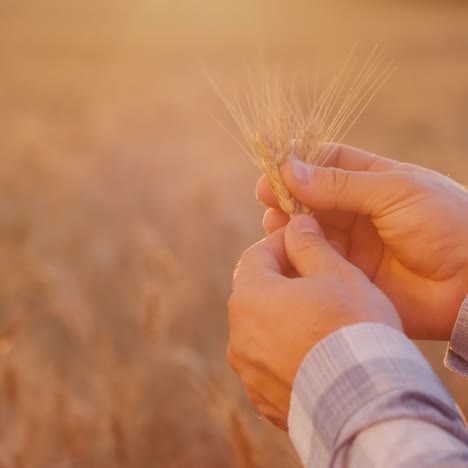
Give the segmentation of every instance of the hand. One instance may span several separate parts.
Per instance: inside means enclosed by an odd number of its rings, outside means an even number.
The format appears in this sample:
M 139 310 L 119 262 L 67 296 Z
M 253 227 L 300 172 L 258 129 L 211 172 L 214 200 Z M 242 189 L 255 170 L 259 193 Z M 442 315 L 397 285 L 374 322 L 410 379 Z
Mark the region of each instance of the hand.
M 310 216 L 302 215 L 293 219 L 286 228 L 282 228 L 252 247 L 242 255 L 235 277 L 233 292 L 229 302 L 230 341 L 228 348 L 228 359 L 243 381 L 249 396 L 267 418 L 280 428 L 286 429 L 292 384 L 301 362 L 312 347 L 329 334 L 344 326 L 360 322 L 381 322 L 401 330 L 401 325 L 397 312 L 384 294 L 372 284 L 361 271 L 343 259 L 326 240 L 318 223 Z
M 364 272 L 391 300 L 400 314 L 405 332 L 413 339 L 449 339 L 458 311 L 468 291 L 468 192 L 449 178 L 430 170 L 380 157 L 347 146 L 335 145 L 326 168 L 310 168 L 299 163 L 287 163 L 283 173 L 284 181 L 294 197 L 315 210 L 315 216 L 322 226 L 327 238 L 345 258 Z M 257 185 L 257 199 L 274 208 L 266 213 L 263 223 L 268 233 L 285 224 L 289 218 L 281 211 L 266 178 L 262 176 Z

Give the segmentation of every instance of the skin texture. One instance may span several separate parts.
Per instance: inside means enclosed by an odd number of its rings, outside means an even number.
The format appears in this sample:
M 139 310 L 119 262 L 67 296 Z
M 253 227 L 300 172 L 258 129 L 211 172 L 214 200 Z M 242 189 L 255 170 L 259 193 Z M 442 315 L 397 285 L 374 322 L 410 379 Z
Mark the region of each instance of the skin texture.
M 240 375 L 249 396 L 267 418 L 280 428 L 287 430 L 287 418 L 293 381 L 301 362 L 310 349 L 325 337 L 342 327 L 360 322 L 380 322 L 401 330 L 401 324 L 398 314 L 390 301 L 368 278 L 364 273 L 343 258 L 326 239 L 320 226 L 314 218 L 306 215 L 296 216 L 286 227 L 280 228 L 268 237 L 253 246 L 242 255 L 234 279 L 233 293 L 229 301 L 230 338 L 227 356 L 232 367 Z
M 342 145 L 334 145 L 334 151 L 325 168 L 316 168 L 309 174 L 305 168 L 292 163 L 287 164 L 283 172 L 284 181 L 295 198 L 312 208 L 329 241 L 344 258 L 365 273 L 370 280 L 388 296 L 400 314 L 405 333 L 413 339 L 449 339 L 459 308 L 468 291 L 468 192 L 452 180 L 438 173 L 415 165 L 405 164 Z M 265 177 L 260 177 L 257 186 L 257 199 L 270 208 L 264 216 L 264 227 L 270 234 L 285 225 L 290 219 L 280 210 L 276 199 Z
M 257 185 L 257 199 L 270 207 L 264 217 L 264 227 L 270 235 L 243 253 L 234 278 L 233 293 L 229 301 L 230 339 L 228 349 L 228 360 L 243 382 L 249 396 L 267 418 L 282 429 L 286 429 L 291 390 L 296 373 L 306 354 L 324 337 L 345 326 L 361 322 L 380 322 L 404 331 L 412 338 L 448 339 L 461 304 L 468 291 L 468 192 L 450 179 L 427 169 L 382 158 L 345 146 L 335 146 L 327 168 L 313 168 L 297 163 L 287 163 L 282 174 L 287 187 L 295 198 L 314 210 L 314 217 L 303 215 L 291 219 L 282 212 L 266 179 L 262 176 Z

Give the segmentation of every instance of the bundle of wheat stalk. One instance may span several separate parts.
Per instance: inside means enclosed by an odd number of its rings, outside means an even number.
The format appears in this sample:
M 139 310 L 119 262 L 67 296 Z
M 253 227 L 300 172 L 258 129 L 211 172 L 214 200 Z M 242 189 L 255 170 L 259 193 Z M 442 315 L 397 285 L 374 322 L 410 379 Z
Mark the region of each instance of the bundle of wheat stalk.
M 232 115 L 245 139 L 240 145 L 266 175 L 282 209 L 291 216 L 301 213 L 310 213 L 310 209 L 293 198 L 284 184 L 281 173 L 283 167 L 287 161 L 294 158 L 311 165 L 325 165 L 334 147 L 325 143 L 341 141 L 392 73 L 394 66 L 384 58 L 383 51 L 376 46 L 363 64 L 353 49 L 341 70 L 335 76 L 323 92 L 319 93 L 315 82 L 312 98 L 309 92 L 305 103 L 300 100 L 297 88 L 283 86 L 278 79 L 272 79 L 263 72 L 259 87 L 250 82 L 250 88 L 244 100 L 238 97 L 231 101 L 217 89 L 218 93 Z

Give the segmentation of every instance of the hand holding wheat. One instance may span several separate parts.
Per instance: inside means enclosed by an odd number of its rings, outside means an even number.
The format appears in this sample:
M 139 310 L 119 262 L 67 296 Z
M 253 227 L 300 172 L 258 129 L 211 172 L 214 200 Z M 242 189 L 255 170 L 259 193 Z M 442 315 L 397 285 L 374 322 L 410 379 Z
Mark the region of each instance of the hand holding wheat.
M 234 280 L 233 293 L 229 302 L 229 314 L 230 334 L 228 350 L 228 358 L 231 365 L 241 377 L 249 396 L 267 418 L 282 429 L 286 429 L 293 382 L 302 361 L 309 351 L 324 338 L 343 327 L 362 322 L 383 323 L 401 331 L 401 324 L 395 308 L 385 295 L 369 281 L 363 273 L 340 256 L 327 241 L 321 228 L 313 216 L 301 215 L 295 217 L 289 224 L 253 246 L 242 255 Z M 292 280 L 289 274 L 292 268 L 298 275 Z
M 315 89 L 312 99 L 307 99 L 306 110 L 294 90 L 286 91 L 279 82 L 263 76 L 259 87 L 251 86 L 250 92 L 243 104 L 239 99 L 229 100 L 215 87 L 231 113 L 244 136 L 246 144 L 241 144 L 246 153 L 250 155 L 266 176 L 284 212 L 291 216 L 301 213 L 311 213 L 310 208 L 294 198 L 283 182 L 282 170 L 287 161 L 296 159 L 311 165 L 321 166 L 326 162 L 332 152 L 332 147 L 323 143 L 340 141 L 349 130 L 390 75 L 393 67 L 385 60 L 381 49 L 375 48 L 365 63 L 360 65 L 352 52 L 342 69 L 334 78 L 324 92 L 319 95 Z
M 436 172 L 411 164 L 404 164 L 354 148 L 339 145 L 335 147 L 325 167 L 312 170 L 311 166 L 287 163 L 282 172 L 283 181 L 294 197 L 314 211 L 314 215 L 321 225 L 329 242 L 348 260 L 364 272 L 393 302 L 401 316 L 405 331 L 411 338 L 448 340 L 461 305 L 468 292 L 468 192 L 452 180 Z M 264 223 L 267 231 L 272 232 L 289 222 L 289 216 L 282 211 L 265 176 L 257 183 L 257 198 L 269 207 Z

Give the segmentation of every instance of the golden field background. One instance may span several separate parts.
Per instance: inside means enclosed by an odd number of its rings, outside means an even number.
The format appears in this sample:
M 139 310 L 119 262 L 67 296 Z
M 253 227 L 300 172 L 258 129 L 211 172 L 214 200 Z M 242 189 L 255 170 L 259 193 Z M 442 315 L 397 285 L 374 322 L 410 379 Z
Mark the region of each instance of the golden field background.
M 233 129 L 203 70 L 207 70 L 225 90 L 246 87 L 248 72 L 260 65 L 280 71 L 286 80 L 319 67 L 325 77 L 337 69 L 357 40 L 365 52 L 378 42 L 399 68 L 345 140 L 380 154 L 429 166 L 466 183 L 468 178 L 468 3 L 459 1 L 322 1 L 236 0 L 36 1 L 0 0 L 0 468 L 19 467 L 298 467 L 287 437 L 259 418 L 244 398 L 240 383 L 224 362 L 227 333 L 226 306 L 233 266 L 241 251 L 262 236 L 261 211 L 252 193 L 258 172 L 210 115 L 215 115 Z M 444 343 L 425 343 L 421 345 L 464 410 L 468 410 L 468 389 L 460 379 L 441 368 Z

